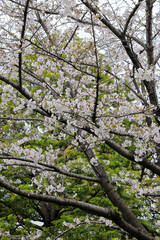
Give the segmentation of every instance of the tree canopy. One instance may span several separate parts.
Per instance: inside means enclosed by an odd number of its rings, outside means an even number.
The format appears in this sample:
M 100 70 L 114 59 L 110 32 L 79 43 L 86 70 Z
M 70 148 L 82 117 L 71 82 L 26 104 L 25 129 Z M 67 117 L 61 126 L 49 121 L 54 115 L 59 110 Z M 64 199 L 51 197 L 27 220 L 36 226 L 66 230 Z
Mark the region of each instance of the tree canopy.
M 0 46 L 1 59 L 0 64 L 0 158 L 0 233 L 1 239 L 57 239 L 61 240 L 73 239 L 99 240 L 110 239 L 128 239 L 151 240 L 160 238 L 160 186 L 160 107 L 159 103 L 160 53 L 160 4 L 158 0 L 115 1 L 105 0 L 48 0 L 0 0 L 1 33 Z

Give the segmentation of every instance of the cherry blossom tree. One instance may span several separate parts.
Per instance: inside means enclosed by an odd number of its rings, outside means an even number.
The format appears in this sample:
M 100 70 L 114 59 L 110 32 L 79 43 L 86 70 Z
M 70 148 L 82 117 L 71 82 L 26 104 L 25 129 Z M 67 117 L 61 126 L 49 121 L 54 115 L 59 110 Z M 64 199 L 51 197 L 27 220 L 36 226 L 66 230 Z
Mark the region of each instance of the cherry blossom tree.
M 19 234 L 37 239 L 44 234 L 44 227 L 58 226 L 61 231 L 50 231 L 49 235 L 43 235 L 44 239 L 67 239 L 68 234 L 72 233 L 72 239 L 81 239 L 76 235 L 81 227 L 91 233 L 98 231 L 98 226 L 91 230 L 90 225 L 103 226 L 103 239 L 114 239 L 107 233 L 113 231 L 115 239 L 158 239 L 160 235 L 159 199 L 160 195 L 160 139 L 159 72 L 160 44 L 159 40 L 160 28 L 160 4 L 158 0 L 121 1 L 83 0 L 56 0 L 52 1 L 42 0 L 0 0 L 1 32 L 0 46 L 1 58 L 0 88 L 1 96 L 1 120 L 0 144 L 1 174 L 0 182 L 1 190 L 1 206 L 8 207 L 8 200 L 13 205 L 18 201 L 22 204 L 25 214 L 16 207 L 12 205 L 12 213 L 18 211 L 16 219 L 13 213 L 8 221 L 16 223 L 16 230 L 7 232 L 8 236 L 15 234 Z M 44 225 L 35 227 L 39 232 L 23 232 L 22 230 L 28 224 L 33 227 L 34 223 L 30 220 L 42 221 Z M 97 239 L 93 236 L 82 235 L 84 239 Z M 30 218 L 29 223 L 23 218 Z M 3 237 L 3 226 L 0 225 Z

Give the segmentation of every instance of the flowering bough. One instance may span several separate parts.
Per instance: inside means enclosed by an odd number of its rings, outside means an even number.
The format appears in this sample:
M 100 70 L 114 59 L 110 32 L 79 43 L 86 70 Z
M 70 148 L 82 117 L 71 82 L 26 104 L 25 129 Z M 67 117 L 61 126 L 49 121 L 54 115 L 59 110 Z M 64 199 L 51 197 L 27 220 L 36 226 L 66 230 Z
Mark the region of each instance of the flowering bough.
M 87 228 L 89 233 L 84 233 L 85 239 L 91 239 L 91 232 L 93 238 L 111 239 L 113 234 L 115 238 L 122 238 L 153 239 L 160 236 L 159 217 L 160 135 L 159 81 L 159 26 L 160 20 L 158 12 L 159 2 L 150 0 L 140 0 L 135 4 L 121 0 L 117 2 L 80 0 L 72 1 L 33 1 L 1 0 L 0 9 L 2 21 L 1 26 L 1 67 L 0 81 L 1 104 L 0 109 L 1 113 L 0 150 L 1 172 L 0 185 L 2 189 L 0 206 L 5 206 L 6 212 L 1 218 L 0 226 L 2 233 L 6 231 L 11 235 L 31 236 L 36 239 L 41 237 L 45 239 L 62 237 L 76 239 L 80 239 L 80 232 Z M 24 208 L 23 212 L 15 205 L 15 201 L 20 201 Z M 107 231 L 103 224 L 112 221 L 112 223 L 107 225 Z M 91 220 L 85 220 L 87 211 Z M 98 222 L 98 225 L 91 226 L 91 222 Z M 101 222 L 102 230 L 98 230 Z M 33 223 L 38 221 L 38 225 Z

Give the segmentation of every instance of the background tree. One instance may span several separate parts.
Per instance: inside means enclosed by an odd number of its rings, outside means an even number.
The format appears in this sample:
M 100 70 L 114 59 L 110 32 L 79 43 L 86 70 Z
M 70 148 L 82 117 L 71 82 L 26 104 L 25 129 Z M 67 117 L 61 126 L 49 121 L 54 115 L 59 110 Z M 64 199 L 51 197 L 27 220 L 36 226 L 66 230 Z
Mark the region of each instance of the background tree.
M 140 0 L 136 2 L 116 1 L 67 0 L 61 1 L 2 0 L 0 4 L 1 20 L 1 72 L 0 77 L 1 107 L 1 147 L 0 151 L 1 167 L 0 185 L 2 189 L 0 206 L 1 210 L 1 239 L 13 238 L 36 239 L 128 239 L 158 239 L 160 235 L 159 199 L 160 195 L 160 145 L 159 126 L 160 122 L 159 93 L 159 29 L 160 17 L 159 12 L 160 6 L 159 1 L 147 0 Z M 42 226 L 35 224 L 42 221 Z

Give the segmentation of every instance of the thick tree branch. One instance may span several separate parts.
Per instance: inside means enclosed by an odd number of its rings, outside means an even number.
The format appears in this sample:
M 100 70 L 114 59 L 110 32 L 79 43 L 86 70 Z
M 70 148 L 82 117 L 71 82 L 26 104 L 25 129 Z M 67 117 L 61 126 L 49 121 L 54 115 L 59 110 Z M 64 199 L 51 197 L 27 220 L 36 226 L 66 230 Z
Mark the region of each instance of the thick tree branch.
M 128 39 L 124 36 L 126 35 L 122 35 L 119 39 L 121 40 L 122 44 L 125 49 L 127 54 L 132 62 L 136 69 L 141 68 L 142 68 L 142 66 L 139 60 L 137 55 L 130 46 Z
M 2 177 L 0 180 L 0 186 L 14 193 L 19 195 L 30 199 L 43 201 L 47 202 L 51 202 L 55 203 L 59 205 L 70 206 L 76 207 L 88 212 L 93 213 L 96 215 L 105 217 L 111 219 L 115 218 L 117 215 L 116 211 L 114 210 L 108 209 L 87 203 L 72 199 L 62 198 L 46 195 L 42 195 L 37 193 L 29 192 L 23 190 L 19 188 L 17 188 L 3 180 L 2 181 Z
M 6 83 L 10 85 L 15 89 L 19 91 L 22 95 L 28 99 L 28 100 L 33 99 L 32 97 L 24 87 L 20 87 L 19 84 L 16 83 L 1 75 L 0 76 L 0 80 L 1 80 Z
M 137 43 L 145 50 L 147 49 L 146 43 L 145 45 L 139 38 L 138 38 L 134 36 L 127 33 L 125 34 L 127 38 L 128 37 L 133 40 Z
M 148 64 L 149 66 L 153 65 L 154 61 L 153 48 L 153 44 L 152 27 L 152 20 L 153 22 L 152 15 L 153 5 L 152 0 L 146 0 L 146 38 L 147 54 Z
M 153 66 L 155 64 L 154 61 L 154 52 L 153 43 L 152 28 L 153 20 L 152 18 L 153 2 L 152 0 L 146 0 L 146 44 L 147 48 L 146 50 L 147 54 L 148 66 L 149 67 Z M 151 104 L 155 105 L 156 107 L 158 104 L 158 100 L 155 87 L 155 81 L 153 80 L 150 82 L 149 82 L 145 80 L 144 83 L 147 89 L 149 96 Z
M 120 146 L 119 144 L 108 138 L 103 139 L 105 140 L 105 143 L 121 155 L 125 157 L 130 160 L 134 161 L 134 154 L 130 151 Z
M 119 38 L 123 37 L 122 36 L 122 35 L 121 31 L 114 27 L 110 22 L 108 18 L 104 15 L 103 15 L 99 9 L 92 6 L 92 4 L 91 4 L 86 0 L 81 0 L 82 3 L 92 12 L 96 15 L 101 22 L 105 25 Z
M 18 84 L 14 82 L 13 82 L 7 78 L 1 75 L 0 76 L 0 80 L 1 80 L 6 83 L 10 85 L 15 89 L 19 91 L 19 93 L 20 93 L 29 100 L 33 99 L 31 100 L 35 101 L 35 100 L 29 93 L 26 88 L 22 87 L 20 88 L 19 84 Z M 35 111 L 43 115 L 44 116 L 50 116 L 48 112 L 41 108 L 42 109 L 38 108 L 37 108 L 33 110 L 35 110 Z
M 134 227 L 129 224 L 114 210 L 101 207 L 87 203 L 72 199 L 55 197 L 53 196 L 48 196 L 30 192 L 25 191 L 15 187 L 12 185 L 1 179 L 0 180 L 0 186 L 14 193 L 19 195 L 30 199 L 56 203 L 56 204 L 61 205 L 68 206 L 72 206 L 96 215 L 98 216 L 102 216 L 109 219 L 113 221 L 123 229 L 130 233 L 133 236 L 140 240 L 153 240 L 153 238 L 148 235 L 145 230 L 144 232 Z
M 128 150 L 122 147 L 117 143 L 110 139 L 106 138 L 105 139 L 104 138 L 105 142 L 105 143 L 117 152 L 122 156 L 132 161 L 137 163 L 146 168 L 150 170 L 154 173 L 160 176 L 160 167 L 158 166 L 154 163 L 146 159 L 142 159 L 142 161 L 136 162 L 135 159 L 134 153 L 132 151 L 128 151 Z
M 95 172 L 99 177 L 101 181 L 101 185 L 103 188 L 108 197 L 115 207 L 119 208 L 118 209 L 122 214 L 122 215 L 126 222 L 127 222 L 133 226 L 133 227 L 138 228 L 147 233 L 147 232 L 145 229 L 138 220 L 137 218 L 128 207 L 124 201 L 117 192 L 116 192 L 107 176 L 105 171 L 102 165 L 97 161 L 97 163 L 93 164 L 92 165 L 92 161 L 93 157 L 95 160 L 95 155 L 92 150 L 93 149 L 91 149 L 84 150 L 84 154 L 85 152 L 87 158 L 92 166 Z

